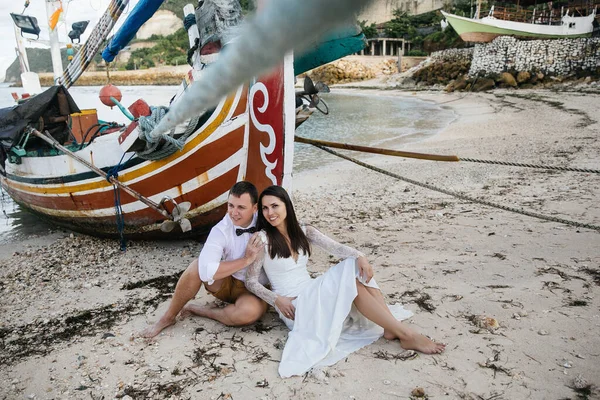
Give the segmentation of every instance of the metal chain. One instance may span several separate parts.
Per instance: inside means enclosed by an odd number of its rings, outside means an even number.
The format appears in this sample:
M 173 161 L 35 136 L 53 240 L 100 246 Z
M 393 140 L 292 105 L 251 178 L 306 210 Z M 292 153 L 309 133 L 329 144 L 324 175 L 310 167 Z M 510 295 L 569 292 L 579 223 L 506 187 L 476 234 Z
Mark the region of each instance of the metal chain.
M 476 199 L 461 193 L 455 192 L 428 184 L 419 182 L 382 169 L 337 152 L 321 145 L 313 144 L 315 146 L 329 153 L 352 162 L 359 165 L 372 170 L 389 176 L 424 188 L 439 192 L 464 200 L 524 215 L 540 219 L 564 224 L 577 227 L 587 228 L 593 230 L 600 231 L 600 226 L 586 223 L 582 223 L 561 218 L 549 216 L 525 210 L 493 203 L 485 200 Z
M 460 157 L 460 161 L 490 164 L 495 164 L 499 165 L 512 166 L 532 168 L 552 170 L 577 172 L 590 173 L 600 174 L 600 170 L 593 169 L 575 168 L 568 167 L 550 166 L 546 166 L 533 164 L 499 161 L 489 160 L 485 160 L 470 158 L 466 158 Z

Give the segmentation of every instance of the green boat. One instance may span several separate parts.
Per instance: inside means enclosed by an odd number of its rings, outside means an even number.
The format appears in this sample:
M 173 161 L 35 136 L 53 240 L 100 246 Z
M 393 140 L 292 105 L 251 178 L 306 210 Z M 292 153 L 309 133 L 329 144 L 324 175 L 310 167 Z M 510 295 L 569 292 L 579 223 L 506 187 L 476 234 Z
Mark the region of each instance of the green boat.
M 569 14 L 569 9 L 562 15 L 558 11 L 556 17 L 540 13 L 536 16 L 535 11 L 525 14 L 525 12 L 509 12 L 492 8 L 487 16 L 480 18 L 467 18 L 441 11 L 446 20 L 465 42 L 489 42 L 499 36 L 511 36 L 524 39 L 551 39 L 568 38 L 591 37 L 593 29 L 593 23 L 596 16 L 595 8 L 589 15 L 576 17 Z

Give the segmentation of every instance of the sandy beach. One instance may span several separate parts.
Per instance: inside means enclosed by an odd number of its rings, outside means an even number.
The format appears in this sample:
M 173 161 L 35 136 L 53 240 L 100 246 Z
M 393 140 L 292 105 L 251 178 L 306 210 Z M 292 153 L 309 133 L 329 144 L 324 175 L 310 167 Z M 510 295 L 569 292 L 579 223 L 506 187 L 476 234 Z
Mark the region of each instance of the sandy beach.
M 281 379 L 276 372 L 288 331 L 272 309 L 256 324 L 234 329 L 200 317 L 182 320 L 151 341 L 135 335 L 164 312 L 179 275 L 200 250 L 202 244 L 192 241 L 130 243 L 128 251 L 121 254 L 116 241 L 98 239 L 59 230 L 47 236 L 34 236 L 0 249 L 0 399 L 318 399 L 587 399 L 600 398 L 600 231 L 547 221 L 462 200 L 381 174 L 342 160 L 324 168 L 300 173 L 294 177 L 293 195 L 299 217 L 331 236 L 368 254 L 380 286 L 389 303 L 401 303 L 416 314 L 407 322 L 420 332 L 448 345 L 443 355 L 428 356 L 404 351 L 397 341 L 378 340 L 331 367 L 300 377 Z M 599 169 L 600 149 L 599 94 L 563 91 L 498 90 L 487 93 L 464 93 L 373 91 L 373 95 L 415 96 L 451 108 L 457 117 L 439 135 L 404 146 L 402 150 L 555 166 Z M 600 175 L 464 162 L 445 163 L 358 154 L 359 159 L 396 174 L 476 198 L 553 217 L 600 226 Z M 309 265 L 314 274 L 321 273 L 338 260 L 316 249 Z M 215 299 L 203 292 L 194 301 L 211 305 Z M 417 387 L 422 388 L 425 396 L 417 397 Z

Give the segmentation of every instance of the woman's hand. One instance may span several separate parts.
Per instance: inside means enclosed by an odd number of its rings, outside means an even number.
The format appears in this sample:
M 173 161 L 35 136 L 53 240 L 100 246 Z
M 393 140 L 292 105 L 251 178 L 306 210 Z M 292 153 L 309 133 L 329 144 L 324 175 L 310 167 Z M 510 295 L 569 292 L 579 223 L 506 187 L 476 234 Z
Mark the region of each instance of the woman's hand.
M 357 258 L 357 264 L 359 271 L 359 276 L 364 279 L 367 284 L 370 281 L 373 276 L 373 270 L 370 264 L 366 258 L 365 256 L 361 256 Z
M 295 320 L 295 307 L 292 303 L 292 300 L 296 299 L 296 297 L 288 297 L 278 296 L 275 301 L 275 305 L 285 317 L 291 320 Z
M 248 265 L 252 264 L 255 260 L 260 251 L 264 248 L 265 244 L 262 240 L 258 232 L 256 232 L 251 236 L 249 240 L 246 248 L 244 257 L 246 261 L 245 264 Z

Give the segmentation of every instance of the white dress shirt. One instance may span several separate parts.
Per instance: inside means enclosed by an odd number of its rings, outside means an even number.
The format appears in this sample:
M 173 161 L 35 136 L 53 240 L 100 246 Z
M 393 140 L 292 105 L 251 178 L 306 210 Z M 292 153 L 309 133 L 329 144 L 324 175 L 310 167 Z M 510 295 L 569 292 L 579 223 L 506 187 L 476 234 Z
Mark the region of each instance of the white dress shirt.
M 256 226 L 257 214 L 254 214 L 253 219 L 250 225 L 246 227 L 240 227 L 235 225 L 227 213 L 224 218 L 216 225 L 212 228 L 199 256 L 198 261 L 199 274 L 202 281 L 210 285 L 214 284 L 214 277 L 219 267 L 220 261 L 232 261 L 244 257 L 247 244 L 251 234 L 246 232 L 239 236 L 236 235 L 235 230 L 239 228 L 244 229 Z M 235 279 L 245 282 L 246 274 L 246 267 L 232 274 Z M 263 271 L 259 280 L 264 284 L 269 283 Z

